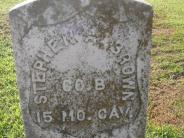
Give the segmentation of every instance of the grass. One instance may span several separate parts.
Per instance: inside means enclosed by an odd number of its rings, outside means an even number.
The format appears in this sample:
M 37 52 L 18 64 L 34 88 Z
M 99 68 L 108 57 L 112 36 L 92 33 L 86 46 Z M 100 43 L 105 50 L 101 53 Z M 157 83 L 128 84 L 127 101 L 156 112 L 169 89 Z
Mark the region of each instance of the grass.
M 165 126 L 164 124 L 162 127 L 158 127 L 152 124 L 151 126 L 150 124 L 147 130 L 147 138 L 182 138 L 184 137 L 184 133 L 179 131 L 171 126 L 167 125 Z
M 14 65 L 12 54 L 11 44 L 9 39 L 5 40 L 1 38 L 0 39 L 0 62 L 1 60 L 0 67 L 0 110 L 0 137 L 3 138 L 18 137 L 22 135 L 21 132 L 22 134 L 23 129 L 21 117 L 20 113 L 19 100 L 16 84 L 16 79 Z
M 149 105 L 149 120 L 150 124 L 148 125 L 147 136 L 149 138 L 156 138 L 154 137 L 163 138 L 183 138 L 184 136 L 184 84 L 184 38 L 184 8 L 183 10 L 184 3 L 180 0 L 147 0 L 154 5 L 155 12 L 153 30 L 153 39 L 152 60 L 152 64 L 151 87 Z
M 20 109 L 18 92 L 16 84 L 16 78 L 14 60 L 12 52 L 12 45 L 10 37 L 10 31 L 8 23 L 8 19 L 7 12 L 10 7 L 11 6 L 20 1 L 14 0 L 0 0 L 0 62 L 0 98 L 0 138 L 19 138 L 24 137 L 23 128 L 23 123 L 21 117 Z
M 153 31 L 152 68 L 150 95 L 149 108 L 149 121 L 147 131 L 147 138 L 184 138 L 184 38 L 184 3 L 180 0 L 147 0 L 154 5 L 155 13 Z M 23 124 L 21 117 L 20 109 L 18 92 L 16 84 L 16 80 L 14 60 L 12 52 L 10 32 L 8 22 L 7 12 L 10 7 L 24 0 L 0 0 L 0 69 L 0 134 L 0 138 L 19 138 L 24 137 Z

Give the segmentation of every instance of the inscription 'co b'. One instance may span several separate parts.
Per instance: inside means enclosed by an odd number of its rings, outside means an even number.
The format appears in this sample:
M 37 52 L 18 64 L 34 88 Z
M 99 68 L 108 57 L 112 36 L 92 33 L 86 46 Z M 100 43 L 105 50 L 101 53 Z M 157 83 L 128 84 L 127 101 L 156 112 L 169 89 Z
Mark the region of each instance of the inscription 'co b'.
M 85 81 L 81 79 L 77 79 L 76 81 L 69 80 L 71 79 L 67 79 L 62 82 L 62 87 L 65 92 L 69 92 L 73 90 L 74 89 L 78 92 L 80 92 L 86 89 L 88 90 L 88 91 L 92 89 L 91 86 L 87 86 L 84 82 Z M 100 91 L 105 89 L 105 81 L 103 79 L 97 78 L 99 79 L 95 79 L 94 84 L 94 88 L 96 91 Z

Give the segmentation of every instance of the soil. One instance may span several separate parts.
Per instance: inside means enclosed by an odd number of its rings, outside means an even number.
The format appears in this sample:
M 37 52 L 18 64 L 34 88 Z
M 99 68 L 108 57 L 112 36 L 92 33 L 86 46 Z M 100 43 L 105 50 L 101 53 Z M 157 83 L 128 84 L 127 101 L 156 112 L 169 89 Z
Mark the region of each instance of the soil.
M 177 110 L 175 104 L 177 99 L 181 99 L 181 96 L 182 98 L 184 92 L 175 84 L 171 84 L 167 83 L 168 84 L 161 84 L 158 86 L 154 86 L 152 85 L 150 90 L 150 94 L 149 94 L 151 102 L 149 108 L 150 108 L 149 113 L 149 118 L 150 120 L 158 125 L 168 124 L 171 125 L 175 126 L 176 128 L 180 128 L 184 130 L 184 116 L 180 115 L 177 112 Z

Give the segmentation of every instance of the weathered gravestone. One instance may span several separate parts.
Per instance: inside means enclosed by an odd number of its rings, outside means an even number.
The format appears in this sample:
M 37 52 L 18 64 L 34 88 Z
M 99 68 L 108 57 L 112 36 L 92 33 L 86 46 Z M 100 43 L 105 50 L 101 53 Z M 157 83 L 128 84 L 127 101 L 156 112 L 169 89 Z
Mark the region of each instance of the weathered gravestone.
M 19 5 L 12 9 L 10 13 L 10 19 L 13 37 L 13 45 L 16 61 L 17 75 L 20 92 L 22 111 L 25 124 L 26 134 L 27 138 L 143 138 L 145 134 L 148 91 L 149 69 L 151 41 L 152 17 L 152 7 L 147 3 L 134 0 L 36 0 L 26 2 Z

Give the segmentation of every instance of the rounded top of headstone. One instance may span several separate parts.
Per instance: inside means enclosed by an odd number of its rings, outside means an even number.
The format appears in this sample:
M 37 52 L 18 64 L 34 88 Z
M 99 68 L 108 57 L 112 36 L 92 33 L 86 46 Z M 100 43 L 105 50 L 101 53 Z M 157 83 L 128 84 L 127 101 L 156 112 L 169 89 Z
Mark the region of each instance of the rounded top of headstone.
M 118 5 L 124 5 L 124 9 L 127 10 L 125 14 L 129 15 L 129 20 L 133 19 L 137 20 L 138 19 L 144 21 L 142 20 L 152 19 L 153 13 L 152 6 L 146 2 L 142 0 L 28 0 L 24 2 L 19 4 L 13 8 L 11 9 L 9 14 L 11 19 L 18 17 L 20 17 L 25 20 L 28 20 L 30 26 L 35 24 L 38 25 L 44 26 L 45 25 L 53 25 L 59 23 L 65 22 L 67 21 L 76 15 L 77 15 L 84 12 L 82 11 L 88 11 L 94 7 L 97 7 L 97 9 L 104 9 L 104 7 L 108 7 L 108 5 L 113 5 L 115 6 L 111 6 L 116 10 L 117 10 Z M 96 11 L 92 11 L 93 13 Z M 109 14 L 108 12 L 107 15 Z
M 25 7 L 31 9 L 35 9 L 36 11 L 34 12 L 38 11 L 36 10 L 34 5 L 37 4 L 35 5 L 40 5 L 42 9 L 43 8 L 47 5 L 49 7 L 55 6 L 52 4 L 59 4 L 58 6 L 62 6 L 59 3 L 65 3 L 67 1 L 72 4 L 73 2 L 73 6 L 76 8 L 81 8 L 85 7 L 90 6 L 91 3 L 96 3 L 101 4 L 109 2 L 122 2 L 126 4 L 131 4 L 136 3 L 135 6 L 139 6 L 137 4 L 141 4 L 142 8 L 143 11 L 146 8 L 150 9 L 151 12 L 152 10 L 152 5 L 147 2 L 144 0 L 59 0 L 61 1 L 57 0 L 49 0 L 51 1 L 47 0 L 27 0 L 23 2 L 19 4 L 18 4 L 12 8 L 10 10 L 10 15 L 17 11 L 18 10 L 24 9 Z M 68 8 L 70 8 L 69 6 Z

